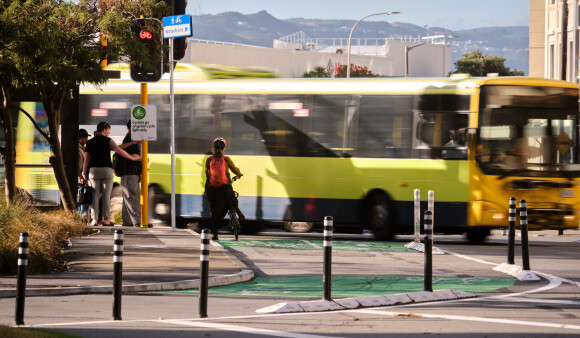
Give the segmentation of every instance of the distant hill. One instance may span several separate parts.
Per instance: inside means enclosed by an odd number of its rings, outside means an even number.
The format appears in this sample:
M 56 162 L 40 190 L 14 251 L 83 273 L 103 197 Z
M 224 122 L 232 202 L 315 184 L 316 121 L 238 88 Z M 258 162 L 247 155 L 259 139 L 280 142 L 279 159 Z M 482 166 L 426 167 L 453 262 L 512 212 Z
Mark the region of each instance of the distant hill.
M 330 20 L 295 18 L 283 20 L 279 20 L 264 10 L 254 14 L 245 15 L 237 12 L 228 12 L 212 15 L 199 15 L 193 16 L 193 38 L 252 45 L 272 48 L 273 40 L 279 38 L 302 31 L 312 38 L 348 38 L 349 33 L 356 20 Z M 353 34 L 353 38 L 412 37 L 442 34 L 459 36 L 448 41 L 452 44 L 452 62 L 456 62 L 463 54 L 479 48 L 485 53 L 506 58 L 506 66 L 513 70 L 518 69 L 528 73 L 528 64 L 529 28 L 525 26 L 489 27 L 454 31 L 440 27 L 423 27 L 412 24 L 393 21 L 378 21 L 360 22 Z

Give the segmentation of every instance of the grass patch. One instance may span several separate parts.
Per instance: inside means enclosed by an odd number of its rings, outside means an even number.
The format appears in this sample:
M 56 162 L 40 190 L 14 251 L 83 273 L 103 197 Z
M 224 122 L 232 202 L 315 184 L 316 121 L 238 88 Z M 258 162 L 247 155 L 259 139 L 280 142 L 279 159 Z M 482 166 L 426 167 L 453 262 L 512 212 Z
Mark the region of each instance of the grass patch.
M 28 273 L 45 273 L 66 270 L 66 258 L 62 251 L 66 247 L 68 239 L 89 234 L 92 230 L 88 228 L 75 211 L 67 211 L 61 210 L 46 212 L 42 212 L 21 201 L 16 201 L 7 206 L 5 202 L 0 200 L 0 275 L 12 275 L 17 273 L 18 248 L 20 233 L 27 232 L 29 237 Z
M 62 333 L 40 330 L 35 329 L 19 328 L 13 328 L 6 326 L 0 325 L 0 337 L 9 338 L 61 338 L 76 337 Z

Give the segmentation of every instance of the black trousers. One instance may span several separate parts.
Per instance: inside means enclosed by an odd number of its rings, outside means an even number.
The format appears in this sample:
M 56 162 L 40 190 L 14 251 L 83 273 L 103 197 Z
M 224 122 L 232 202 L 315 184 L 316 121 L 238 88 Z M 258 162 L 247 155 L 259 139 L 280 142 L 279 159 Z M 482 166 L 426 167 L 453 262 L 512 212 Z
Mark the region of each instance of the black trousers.
M 234 195 L 232 187 L 229 183 L 220 187 L 216 187 L 206 186 L 206 196 L 210 202 L 211 216 L 211 229 L 212 234 L 215 233 L 220 226 L 220 224 L 230 208 L 234 202 Z

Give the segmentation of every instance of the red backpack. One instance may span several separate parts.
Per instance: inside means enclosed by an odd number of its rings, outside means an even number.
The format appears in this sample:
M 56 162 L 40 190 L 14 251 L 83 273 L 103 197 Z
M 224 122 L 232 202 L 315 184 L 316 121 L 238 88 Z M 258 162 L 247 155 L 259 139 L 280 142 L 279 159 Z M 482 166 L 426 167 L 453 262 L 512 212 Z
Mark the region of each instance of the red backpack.
M 213 187 L 219 187 L 229 183 L 227 175 L 226 163 L 225 158 L 227 156 L 222 156 L 218 157 L 212 156 L 210 162 L 210 179 L 209 185 Z

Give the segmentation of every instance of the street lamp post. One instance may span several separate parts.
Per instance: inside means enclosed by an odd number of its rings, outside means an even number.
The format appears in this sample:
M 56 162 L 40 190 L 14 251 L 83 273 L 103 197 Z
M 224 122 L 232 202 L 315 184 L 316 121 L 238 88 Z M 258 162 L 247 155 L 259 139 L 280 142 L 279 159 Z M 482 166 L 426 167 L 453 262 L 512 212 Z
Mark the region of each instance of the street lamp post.
M 400 12 L 396 11 L 386 11 L 388 12 L 377 13 L 368 15 L 358 20 L 353 27 L 350 32 L 348 40 L 347 62 L 347 78 L 350 78 L 351 67 L 350 63 L 351 47 L 351 41 L 352 35 L 354 30 L 360 22 L 367 18 L 372 16 L 383 15 L 400 14 Z
M 409 63 L 408 59 L 409 51 L 414 48 L 421 46 L 427 43 L 428 42 L 423 42 L 410 46 L 405 46 L 404 53 L 405 51 L 404 66 L 404 77 L 407 77 L 408 75 L 408 67 Z

